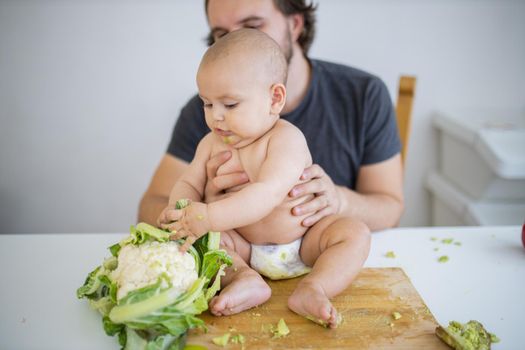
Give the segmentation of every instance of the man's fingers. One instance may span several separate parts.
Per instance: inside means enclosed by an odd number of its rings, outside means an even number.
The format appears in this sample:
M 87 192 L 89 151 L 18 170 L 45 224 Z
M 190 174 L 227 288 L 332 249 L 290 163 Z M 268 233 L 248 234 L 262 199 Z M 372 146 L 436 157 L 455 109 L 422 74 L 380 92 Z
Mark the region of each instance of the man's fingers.
M 327 216 L 332 214 L 332 209 L 329 207 L 327 207 L 306 218 L 302 221 L 302 225 L 306 227 L 310 227 L 317 223 L 318 221 Z
M 222 191 L 236 186 L 241 185 L 249 181 L 247 174 L 244 172 L 236 172 L 218 176 L 212 180 L 214 185 L 217 189 Z
M 309 167 L 304 169 L 304 170 L 300 178 L 302 180 L 310 180 L 315 178 L 319 178 L 325 175 L 324 170 L 319 166 L 320 165 L 314 164 Z
M 297 216 L 306 215 L 319 211 L 327 207 L 329 204 L 327 196 L 321 195 L 313 198 L 309 201 L 301 204 L 297 206 L 292 209 L 292 213 Z
M 294 187 L 289 193 L 291 197 L 297 197 L 302 196 L 308 194 L 318 194 L 324 191 L 323 183 L 322 179 L 318 178 L 295 186 Z
M 230 151 L 224 151 L 217 154 L 210 158 L 206 164 L 207 177 L 211 179 L 215 177 L 217 172 L 218 168 L 228 160 L 230 159 L 232 155 Z

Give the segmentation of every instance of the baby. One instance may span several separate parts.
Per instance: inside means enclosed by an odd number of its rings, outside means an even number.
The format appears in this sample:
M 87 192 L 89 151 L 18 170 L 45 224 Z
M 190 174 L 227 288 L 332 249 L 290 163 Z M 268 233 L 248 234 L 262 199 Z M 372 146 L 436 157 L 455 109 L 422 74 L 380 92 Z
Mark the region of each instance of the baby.
M 271 296 L 271 290 L 260 274 L 272 279 L 290 278 L 308 273 L 299 283 L 288 301 L 288 305 L 294 312 L 335 328 L 339 316 L 329 300 L 347 288 L 360 270 L 368 255 L 370 244 L 369 230 L 364 224 L 347 217 L 332 215 L 322 219 L 310 228 L 300 225 L 304 217 L 291 215 L 291 208 L 310 198 L 290 198 L 287 193 L 297 184 L 304 169 L 313 163 L 304 137 L 300 130 L 278 116 L 285 103 L 287 64 L 278 44 L 265 34 L 253 29 L 243 29 L 227 34 L 208 49 L 201 61 L 197 75 L 199 94 L 203 102 L 206 122 L 211 130 L 199 143 L 193 160 L 172 189 L 168 207 L 163 210 L 158 220 L 159 226 L 172 231 L 174 239 L 186 238 L 185 249 L 207 231 L 221 231 L 221 244 L 231 255 L 234 262 L 222 280 L 225 289 L 210 302 L 210 311 L 216 315 L 227 315 L 237 313 L 265 302 Z M 249 183 L 229 190 L 210 203 L 203 203 L 207 179 L 206 163 L 212 156 L 228 149 L 233 156 L 217 170 L 217 175 L 243 171 L 248 175 Z M 190 199 L 192 204 L 181 210 L 174 209 L 178 199 Z

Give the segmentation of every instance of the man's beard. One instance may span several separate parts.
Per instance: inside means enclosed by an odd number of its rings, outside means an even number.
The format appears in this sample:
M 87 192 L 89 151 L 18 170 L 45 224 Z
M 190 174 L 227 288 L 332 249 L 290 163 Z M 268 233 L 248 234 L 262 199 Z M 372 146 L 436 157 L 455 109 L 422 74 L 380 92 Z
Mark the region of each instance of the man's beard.
M 289 29 L 287 28 L 286 27 L 285 40 L 281 49 L 282 49 L 284 55 L 287 63 L 289 65 L 293 56 L 292 39 L 291 33 Z

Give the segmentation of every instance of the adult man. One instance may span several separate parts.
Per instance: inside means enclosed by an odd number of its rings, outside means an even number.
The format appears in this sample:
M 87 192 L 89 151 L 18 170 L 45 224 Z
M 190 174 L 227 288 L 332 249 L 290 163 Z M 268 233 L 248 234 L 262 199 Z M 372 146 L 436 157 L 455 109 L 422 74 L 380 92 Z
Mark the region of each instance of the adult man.
M 281 116 L 300 128 L 305 135 L 315 163 L 312 167 L 306 169 L 301 178 L 306 181 L 290 191 L 290 197 L 314 193 L 316 198 L 294 208 L 291 213 L 299 215 L 312 214 L 303 221 L 304 226 L 310 226 L 326 215 L 339 213 L 355 217 L 368 225 L 371 231 L 396 226 L 403 210 L 402 169 L 399 152 L 400 148 L 392 105 L 384 84 L 377 78 L 369 74 L 352 68 L 309 59 L 306 54 L 313 38 L 315 7 L 302 0 L 206 0 L 205 5 L 210 30 L 210 43 L 227 33 L 243 27 L 256 28 L 266 33 L 280 45 L 288 61 L 287 100 Z M 139 220 L 154 223 L 167 202 L 172 186 L 191 160 L 197 143 L 208 132 L 204 120 L 202 103 L 196 95 L 183 109 L 176 125 L 168 151 L 163 157 L 141 202 L 139 212 Z M 214 196 L 223 190 L 247 182 L 247 176 L 243 173 L 233 173 L 216 177 L 218 167 L 228 160 L 231 154 L 223 153 L 211 159 L 207 165 L 208 177 L 215 178 L 206 189 L 206 197 Z

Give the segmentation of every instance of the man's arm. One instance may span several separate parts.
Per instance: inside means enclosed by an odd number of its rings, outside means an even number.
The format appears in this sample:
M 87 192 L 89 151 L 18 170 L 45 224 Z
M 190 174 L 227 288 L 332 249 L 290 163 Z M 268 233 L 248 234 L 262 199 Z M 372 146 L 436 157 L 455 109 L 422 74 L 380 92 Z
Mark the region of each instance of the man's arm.
M 370 165 L 362 166 L 359 172 L 355 192 L 345 187 L 337 187 L 341 198 L 341 213 L 359 218 L 368 225 L 371 230 L 374 231 L 397 226 L 404 209 L 403 182 L 403 174 L 401 160 L 399 153 L 393 157 L 382 162 Z
M 139 206 L 138 221 L 146 222 L 156 226 L 157 219 L 162 211 L 168 204 L 170 192 L 178 178 L 181 176 L 188 166 L 188 163 L 173 156 L 167 153 L 163 157 L 153 176 L 148 188 L 142 198 Z

